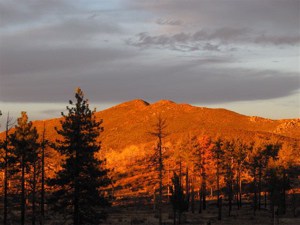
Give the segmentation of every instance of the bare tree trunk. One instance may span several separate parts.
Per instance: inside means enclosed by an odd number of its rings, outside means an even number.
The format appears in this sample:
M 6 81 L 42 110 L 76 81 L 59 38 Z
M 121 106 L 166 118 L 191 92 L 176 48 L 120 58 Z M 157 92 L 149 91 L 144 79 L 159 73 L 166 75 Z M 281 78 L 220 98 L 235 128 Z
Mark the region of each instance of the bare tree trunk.
M 5 148 L 4 146 L 5 150 L 4 169 L 4 211 L 3 224 L 6 225 L 7 225 L 7 221 L 8 207 L 8 175 L 8 155 L 7 142 L 8 140 L 7 133 L 6 131 L 6 135 Z
M 163 170 L 162 153 L 162 141 L 160 136 L 159 139 L 159 225 L 162 225 L 162 190 L 163 186 L 162 182 L 163 176 Z
M 202 191 L 202 183 L 201 183 L 199 191 L 199 214 L 203 213 L 202 212 L 202 200 L 203 196 Z
M 194 176 L 192 179 L 191 190 L 192 194 L 191 192 L 191 210 L 193 214 L 195 210 L 195 199 L 194 184 Z
M 24 158 L 24 153 L 23 151 L 21 158 L 21 225 L 24 225 L 25 223 L 25 203 L 26 205 L 25 196 L 25 167 L 24 163 L 25 165 Z M 23 150 L 24 152 L 24 149 Z
M 9 113 L 8 113 L 6 122 L 5 139 L 4 148 L 5 152 L 4 165 L 4 200 L 3 223 L 5 225 L 7 225 L 8 207 L 8 165 L 9 167 L 8 162 L 8 134 L 10 129 L 13 124 L 11 121 L 12 121 L 12 118 L 9 117 Z
M 260 165 L 259 170 L 258 185 L 258 208 L 260 211 L 261 207 L 261 197 L 262 181 L 262 169 Z
M 33 164 L 33 182 L 32 197 L 32 225 L 35 225 L 36 217 L 36 212 L 35 207 L 36 209 L 36 202 L 35 204 L 36 200 L 36 159 L 35 162 Z
M 240 184 L 239 186 L 240 182 L 240 170 L 239 166 L 237 172 L 236 187 L 236 198 L 237 208 L 239 211 L 240 207 L 240 203 L 239 205 L 240 201 Z
M 220 189 L 219 178 L 219 174 L 217 171 L 217 206 L 219 209 L 220 205 Z
M 283 183 L 282 198 L 282 213 L 285 214 L 286 212 L 286 173 L 284 168 L 283 173 Z
M 297 203 L 296 199 L 296 195 L 294 190 L 293 189 L 292 198 L 293 212 L 293 216 L 296 217 L 296 208 L 297 204 L 295 203 Z
M 79 158 L 78 154 L 78 150 L 76 150 L 75 160 L 75 164 L 74 185 L 74 200 L 74 204 L 73 221 L 74 225 L 80 225 L 79 216 L 79 184 L 78 177 L 79 179 L 78 162 Z
M 189 188 L 189 171 L 187 166 L 186 168 L 186 194 L 185 198 L 186 196 L 187 208 L 187 212 L 189 209 L 189 205 L 190 195 L 189 191 L 190 193 Z
M 256 178 L 256 174 L 254 174 L 253 187 L 254 185 L 253 189 L 254 187 L 254 208 L 253 206 L 254 210 L 254 215 L 255 215 L 257 208 L 257 185 Z
M 229 197 L 228 195 L 229 201 L 228 217 L 229 216 L 231 216 L 232 206 L 232 193 L 233 195 L 232 191 L 233 193 L 232 189 L 232 185 L 230 182 L 229 187 L 229 195 L 228 193 Z
M 206 177 L 204 173 L 203 178 L 202 189 L 203 203 L 203 210 L 206 210 Z
M 241 209 L 242 205 L 242 184 L 241 177 L 240 175 L 239 182 L 239 206 Z
M 158 144 L 157 148 L 158 158 L 158 164 L 159 182 L 159 197 L 158 201 L 159 225 L 162 225 L 162 198 L 163 192 L 162 194 L 163 184 L 163 163 L 162 144 L 162 138 L 166 136 L 165 132 L 164 134 L 164 130 L 166 127 L 166 120 L 164 119 L 159 115 L 157 118 L 157 121 L 155 125 L 155 128 L 154 132 L 150 132 L 150 134 L 158 138 Z
M 217 155 L 217 169 L 216 173 L 217 185 L 217 207 L 220 208 L 220 176 L 219 178 L 220 174 L 219 174 L 220 172 L 219 171 L 220 167 L 219 169 L 220 164 L 219 159 L 219 155 Z
M 45 132 L 46 132 L 45 128 L 45 124 L 44 122 L 44 126 L 42 138 L 42 145 L 41 163 L 41 225 L 44 225 L 45 209 L 44 211 L 45 191 Z

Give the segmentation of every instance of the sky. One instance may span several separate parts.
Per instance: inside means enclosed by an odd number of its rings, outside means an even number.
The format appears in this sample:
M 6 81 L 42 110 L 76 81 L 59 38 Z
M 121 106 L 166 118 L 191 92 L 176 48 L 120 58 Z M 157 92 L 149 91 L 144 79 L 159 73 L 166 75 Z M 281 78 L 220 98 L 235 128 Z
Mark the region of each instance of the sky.
M 260 116 L 275 119 L 300 117 L 300 0 L 294 0 L 67 0 L 0 0 L 0 109 L 3 115 L 1 119 L 2 125 L 8 111 L 12 117 L 18 117 L 21 111 L 27 111 L 31 120 L 59 117 L 70 99 L 74 99 L 74 90 L 80 86 L 93 106 L 100 110 L 133 99 L 143 99 L 151 103 L 163 99 L 200 106 L 229 109 L 245 115 Z

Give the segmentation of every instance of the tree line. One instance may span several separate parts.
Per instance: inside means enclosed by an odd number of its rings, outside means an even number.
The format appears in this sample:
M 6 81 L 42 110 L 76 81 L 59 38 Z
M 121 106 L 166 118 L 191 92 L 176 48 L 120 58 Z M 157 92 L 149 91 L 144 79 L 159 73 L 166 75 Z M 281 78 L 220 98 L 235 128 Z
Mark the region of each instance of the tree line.
M 165 188 L 171 189 L 171 202 L 173 206 L 174 224 L 176 224 L 176 219 L 180 220 L 181 214 L 186 211 L 196 212 L 195 199 L 197 195 L 198 209 L 198 214 L 207 209 L 207 195 L 210 193 L 216 201 L 216 206 L 218 209 L 218 219 L 222 220 L 222 205 L 226 199 L 227 210 L 227 215 L 230 216 L 234 204 L 239 211 L 243 204 L 243 197 L 246 203 L 251 204 L 253 209 L 253 213 L 263 208 L 267 208 L 267 204 L 273 214 L 286 214 L 286 197 L 287 191 L 293 187 L 293 182 L 297 180 L 299 173 L 299 154 L 296 150 L 299 146 L 283 143 L 271 138 L 255 138 L 247 142 L 238 138 L 232 139 L 221 137 L 212 138 L 206 135 L 196 136 L 189 134 L 173 145 L 173 151 L 166 152 L 165 158 L 168 158 L 168 163 L 173 162 L 172 166 L 165 170 L 165 172 L 172 170 L 173 173 L 172 184 Z M 296 208 L 296 202 L 294 199 L 294 209 Z
M 100 143 L 95 141 L 103 130 L 102 121 L 97 121 L 95 117 L 95 111 L 90 110 L 88 101 L 84 96 L 83 92 L 78 88 L 75 94 L 75 102 L 70 101 L 70 106 L 67 106 L 67 114 L 62 113 L 61 128 L 55 128 L 59 137 L 55 142 L 51 143 L 45 139 L 45 126 L 40 138 L 36 128 L 28 119 L 26 112 L 22 112 L 13 130 L 9 129 L 12 127 L 12 119 L 8 116 L 6 124 L 5 138 L 1 142 L 1 169 L 4 173 L 3 186 L 3 225 L 14 223 L 24 225 L 30 222 L 32 225 L 39 224 L 45 224 L 45 207 L 53 213 L 50 220 L 55 220 L 55 214 L 58 221 L 68 221 L 74 225 L 85 224 L 97 224 L 107 217 L 104 210 L 110 203 L 102 188 L 107 186 L 110 182 L 103 160 L 96 159 L 95 155 L 100 149 Z M 53 178 L 45 178 L 45 148 L 54 148 L 64 159 L 60 169 Z M 49 190 L 45 193 L 45 185 Z
M 62 119 L 59 127 L 55 128 L 58 137 L 53 143 L 46 139 L 46 126 L 39 136 L 37 130 L 29 120 L 26 112 L 22 112 L 13 130 L 13 120 L 8 116 L 6 121 L 5 136 L 1 142 L 0 165 L 3 172 L 3 224 L 7 225 L 13 222 L 20 224 L 45 224 L 48 219 L 68 222 L 75 225 L 84 224 L 97 224 L 106 218 L 105 208 L 111 205 L 109 197 L 103 189 L 113 182 L 108 175 L 108 170 L 105 166 L 105 161 L 99 159 L 95 156 L 101 149 L 101 144 L 97 139 L 103 130 L 102 121 L 95 118 L 95 110 L 90 110 L 88 101 L 84 96 L 82 90 L 78 88 L 75 93 L 75 102 L 70 100 L 67 109 L 67 114 L 62 113 Z M 278 213 L 284 214 L 286 210 L 286 191 L 292 187 L 292 181 L 299 164 L 296 160 L 298 156 L 293 155 L 297 146 L 290 146 L 272 139 L 254 139 L 247 142 L 240 139 L 230 139 L 222 137 L 213 138 L 206 135 L 199 135 L 187 134 L 175 143 L 172 149 L 164 148 L 164 138 L 169 134 L 166 132 L 168 123 L 160 114 L 150 133 L 157 141 L 152 161 L 157 171 L 158 177 L 158 223 L 162 224 L 162 212 L 166 188 L 171 193 L 170 200 L 173 206 L 174 224 L 180 222 L 182 213 L 188 211 L 201 213 L 207 209 L 209 193 L 213 195 L 218 209 L 218 220 L 222 219 L 222 206 L 225 202 L 228 206 L 228 213 L 230 217 L 234 204 L 239 210 L 246 202 L 246 195 L 250 196 L 254 213 L 267 205 L 268 197 L 270 209 L 274 211 L 278 206 Z M 50 147 L 63 158 L 61 166 L 51 178 L 45 176 L 47 151 Z M 173 172 L 172 185 L 164 185 L 164 176 L 167 171 L 165 163 L 166 158 L 172 165 L 168 170 Z M 51 218 L 45 216 L 46 208 L 51 214 Z

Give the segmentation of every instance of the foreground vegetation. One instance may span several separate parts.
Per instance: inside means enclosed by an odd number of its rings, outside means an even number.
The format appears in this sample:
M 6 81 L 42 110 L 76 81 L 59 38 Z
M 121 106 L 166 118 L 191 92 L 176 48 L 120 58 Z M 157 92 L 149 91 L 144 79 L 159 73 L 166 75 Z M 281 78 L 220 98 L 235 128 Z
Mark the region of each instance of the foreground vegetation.
M 253 221 L 266 214 L 274 224 L 278 218 L 289 218 L 298 216 L 299 171 L 300 159 L 298 142 L 286 142 L 271 136 L 259 135 L 245 139 L 224 135 L 214 135 L 186 133 L 171 142 L 164 141 L 173 132 L 168 126 L 168 121 L 163 113 L 158 113 L 147 132 L 152 144 L 146 153 L 136 149 L 143 156 L 131 160 L 131 168 L 125 166 L 123 174 L 138 166 L 135 175 L 146 175 L 149 177 L 140 177 L 138 184 L 132 182 L 128 187 L 116 185 L 122 178 L 122 173 L 114 173 L 101 153 L 98 137 L 103 131 L 102 120 L 96 120 L 95 111 L 90 111 L 88 102 L 79 88 L 75 94 L 76 103 L 70 102 L 71 107 L 67 107 L 68 114 L 63 116 L 59 127 L 55 127 L 57 140 L 47 140 L 45 135 L 47 129 L 45 125 L 42 133 L 38 133 L 32 122 L 28 122 L 27 114 L 23 111 L 14 129 L 10 129 L 13 121 L 8 116 L 5 135 L 1 143 L 1 169 L 3 173 L 3 202 L 0 206 L 3 211 L 1 215 L 4 224 L 77 224 L 97 224 L 101 223 L 116 224 L 113 219 L 119 216 L 119 224 L 129 222 L 133 224 L 157 224 L 170 223 L 175 224 L 190 223 L 199 224 L 209 222 L 216 224 L 225 224 L 235 218 Z M 113 169 L 117 171 L 122 167 L 122 161 L 118 161 Z M 116 192 L 127 189 L 133 192 L 121 195 Z M 138 194 L 145 190 L 143 195 L 132 195 L 135 189 Z M 130 149 L 127 156 L 134 154 L 135 149 Z M 153 183 L 153 189 L 148 189 L 148 183 Z M 147 215 L 142 218 L 134 214 Z M 126 214 L 131 214 L 130 222 Z M 114 159 L 120 154 L 116 151 Z M 112 204 L 113 208 L 107 208 Z

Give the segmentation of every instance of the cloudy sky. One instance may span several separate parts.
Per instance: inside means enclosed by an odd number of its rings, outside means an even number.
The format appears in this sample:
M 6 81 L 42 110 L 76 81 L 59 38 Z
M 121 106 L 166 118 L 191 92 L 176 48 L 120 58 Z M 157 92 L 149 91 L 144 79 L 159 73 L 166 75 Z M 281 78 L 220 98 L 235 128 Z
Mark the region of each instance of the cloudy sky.
M 9 0 L 0 0 L 0 108 L 5 115 L 8 111 L 14 116 L 18 116 L 20 111 L 26 110 L 32 120 L 59 116 L 71 98 L 76 87 L 80 86 L 90 100 L 99 110 L 131 99 L 143 99 L 149 102 L 165 99 L 209 107 L 222 107 L 247 115 L 254 115 L 272 118 L 294 118 L 300 116 L 300 0 L 135 0 Z

